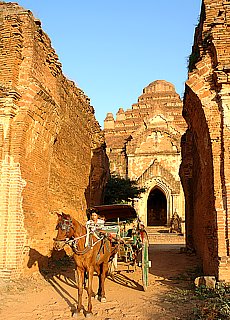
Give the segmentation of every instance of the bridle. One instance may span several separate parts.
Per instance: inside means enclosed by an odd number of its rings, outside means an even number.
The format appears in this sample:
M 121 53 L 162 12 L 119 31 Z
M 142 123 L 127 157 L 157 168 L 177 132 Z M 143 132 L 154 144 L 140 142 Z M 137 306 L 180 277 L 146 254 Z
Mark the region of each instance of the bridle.
M 73 229 L 73 223 L 71 218 L 67 219 L 66 219 L 62 217 L 62 219 L 57 225 L 55 229 L 58 230 L 59 228 L 63 231 L 66 231 L 66 234 L 69 233 L 71 226 Z M 62 241 L 64 240 L 59 240 Z

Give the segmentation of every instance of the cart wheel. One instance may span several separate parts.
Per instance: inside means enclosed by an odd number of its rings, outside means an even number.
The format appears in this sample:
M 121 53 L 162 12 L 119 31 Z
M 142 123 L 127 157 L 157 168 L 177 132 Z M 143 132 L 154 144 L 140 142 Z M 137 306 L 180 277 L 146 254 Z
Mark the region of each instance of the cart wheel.
M 142 248 L 142 264 L 141 262 L 142 268 L 142 279 L 143 287 L 144 291 L 146 291 L 148 286 L 148 280 L 149 264 L 148 253 L 148 249 L 149 245 L 148 242 L 147 233 L 146 236 L 143 237 Z

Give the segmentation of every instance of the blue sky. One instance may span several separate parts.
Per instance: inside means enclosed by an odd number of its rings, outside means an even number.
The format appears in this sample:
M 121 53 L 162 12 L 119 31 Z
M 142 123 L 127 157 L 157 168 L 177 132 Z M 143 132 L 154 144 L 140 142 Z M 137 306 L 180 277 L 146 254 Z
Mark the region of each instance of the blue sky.
M 195 27 L 199 19 L 201 0 L 84 0 L 17 0 L 18 4 L 32 11 L 35 17 L 41 20 L 43 29 L 49 37 L 62 65 L 63 73 L 80 87 L 91 100 L 91 104 L 95 109 L 95 116 L 102 127 L 107 112 L 111 112 L 115 115 L 121 106 L 126 110 L 131 107 L 142 93 L 143 88 L 155 80 L 163 79 L 174 84 L 178 93 L 183 96 L 185 82 L 187 78 L 187 59 L 191 52 Z

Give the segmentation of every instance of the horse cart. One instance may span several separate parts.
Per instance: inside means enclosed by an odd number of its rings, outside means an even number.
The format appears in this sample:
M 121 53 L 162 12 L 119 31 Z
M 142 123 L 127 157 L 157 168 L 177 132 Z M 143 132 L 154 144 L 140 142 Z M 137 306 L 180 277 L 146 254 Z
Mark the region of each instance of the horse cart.
M 112 239 L 115 239 L 118 244 L 118 251 L 116 255 L 110 263 L 110 274 L 116 271 L 119 263 L 126 263 L 129 272 L 131 268 L 135 271 L 139 267 L 141 267 L 142 273 L 142 282 L 143 290 L 146 291 L 148 286 L 148 275 L 150 264 L 148 252 L 149 247 L 148 236 L 143 223 L 139 218 L 135 210 L 132 206 L 125 204 L 118 204 L 116 205 L 105 205 L 92 207 L 99 215 L 105 219 L 105 224 L 103 229 L 108 233 L 112 235 Z
M 148 251 L 148 236 L 143 224 L 138 217 L 134 208 L 128 205 L 104 205 L 91 208 L 97 212 L 100 216 L 105 218 L 106 221 L 103 228 L 98 234 L 91 229 L 83 225 L 77 220 L 68 214 L 57 212 L 58 219 L 56 227 L 57 235 L 54 241 L 54 250 L 62 250 L 66 244 L 71 247 L 73 252 L 73 257 L 75 261 L 77 278 L 78 298 L 77 308 L 74 310 L 73 315 L 78 315 L 83 309 L 86 316 L 92 315 L 92 298 L 94 294 L 92 287 L 93 278 L 95 271 L 98 276 L 98 291 L 96 295 L 101 303 L 106 301 L 104 282 L 105 284 L 106 275 L 109 269 L 109 264 L 113 264 L 116 256 L 119 261 L 124 261 L 130 268 L 131 264 L 136 269 L 139 265 L 142 269 L 143 290 L 146 290 L 148 285 L 148 272 L 149 268 Z M 86 275 L 88 279 L 87 289 L 88 299 L 88 307 L 86 310 L 82 303 L 82 297 Z

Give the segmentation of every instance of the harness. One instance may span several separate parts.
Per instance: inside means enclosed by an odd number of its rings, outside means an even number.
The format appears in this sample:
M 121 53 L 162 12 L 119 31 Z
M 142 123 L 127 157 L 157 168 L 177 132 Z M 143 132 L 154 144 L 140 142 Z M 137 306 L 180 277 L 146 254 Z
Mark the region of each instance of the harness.
M 72 249 L 74 253 L 79 255 L 83 255 L 92 249 L 96 244 L 104 239 L 104 235 L 102 236 L 97 235 L 95 231 L 94 232 L 91 228 L 87 228 L 87 233 L 83 235 L 76 237 L 66 238 L 61 240 L 57 240 L 55 241 L 60 242 L 65 241 L 64 245 L 69 245 Z M 62 220 L 57 224 L 56 229 L 60 228 L 68 234 L 71 228 L 75 229 L 71 218 L 67 219 L 66 219 L 62 217 Z M 78 241 L 83 238 L 86 238 L 85 246 L 85 250 L 79 250 L 78 247 Z M 93 237 L 94 235 L 97 239 L 94 243 L 93 241 Z M 100 248 L 99 252 L 100 254 L 101 250 Z

